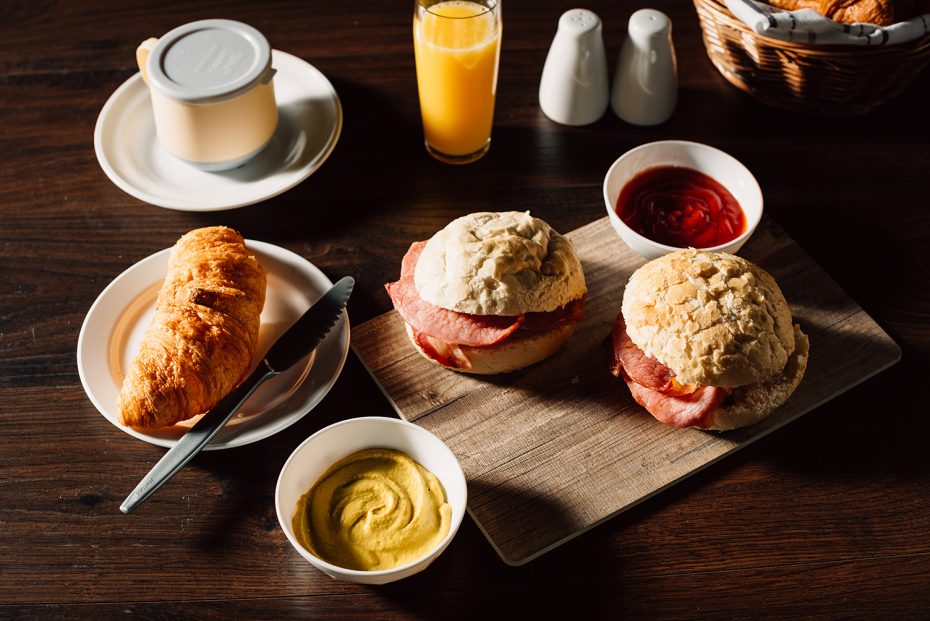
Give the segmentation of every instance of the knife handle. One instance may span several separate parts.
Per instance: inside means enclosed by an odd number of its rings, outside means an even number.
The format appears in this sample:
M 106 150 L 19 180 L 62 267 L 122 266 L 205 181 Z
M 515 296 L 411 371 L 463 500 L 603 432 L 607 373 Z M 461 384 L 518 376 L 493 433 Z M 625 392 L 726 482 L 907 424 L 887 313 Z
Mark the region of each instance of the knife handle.
M 173 476 L 208 444 L 249 397 L 263 382 L 277 373 L 263 360 L 247 379 L 203 416 L 155 465 L 120 506 L 120 510 L 127 514 L 143 502 Z

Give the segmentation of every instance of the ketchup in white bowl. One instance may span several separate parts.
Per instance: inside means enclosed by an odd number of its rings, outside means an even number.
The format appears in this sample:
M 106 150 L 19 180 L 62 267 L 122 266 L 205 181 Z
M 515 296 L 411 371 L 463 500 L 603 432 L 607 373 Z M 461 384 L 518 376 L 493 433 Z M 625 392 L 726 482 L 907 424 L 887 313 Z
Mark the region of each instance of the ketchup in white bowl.
M 752 173 L 740 162 L 728 154 L 711 146 L 688 141 L 670 140 L 643 144 L 624 153 L 608 168 L 603 185 L 603 197 L 610 224 L 627 246 L 647 260 L 684 248 L 691 247 L 736 254 L 752 235 L 761 220 L 763 209 L 762 191 Z
M 637 233 L 661 244 L 677 247 L 709 248 L 733 241 L 746 230 L 746 217 L 736 198 L 720 183 L 708 175 L 690 168 L 673 166 L 656 166 L 640 172 L 622 188 L 616 206 L 617 215 Z

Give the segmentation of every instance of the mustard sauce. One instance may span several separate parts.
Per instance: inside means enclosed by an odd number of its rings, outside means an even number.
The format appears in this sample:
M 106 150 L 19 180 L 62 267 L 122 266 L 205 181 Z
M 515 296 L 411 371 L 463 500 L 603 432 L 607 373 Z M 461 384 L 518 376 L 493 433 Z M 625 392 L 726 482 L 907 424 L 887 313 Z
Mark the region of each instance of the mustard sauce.
M 450 529 L 452 508 L 446 501 L 445 491 L 437 477 L 400 450 L 376 448 L 358 451 L 341 459 L 330 467 L 299 500 L 293 526 L 298 541 L 315 556 L 340 567 L 359 570 L 383 570 L 402 565 L 420 558 L 438 546 Z

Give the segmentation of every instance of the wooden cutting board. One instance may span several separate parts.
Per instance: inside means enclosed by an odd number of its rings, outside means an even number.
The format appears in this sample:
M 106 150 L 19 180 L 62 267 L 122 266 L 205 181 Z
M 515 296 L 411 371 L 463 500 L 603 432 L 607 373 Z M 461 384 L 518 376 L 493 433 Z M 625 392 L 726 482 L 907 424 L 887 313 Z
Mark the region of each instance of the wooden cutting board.
M 724 433 L 672 429 L 656 421 L 633 401 L 625 385 L 607 372 L 603 344 L 621 304 L 625 282 L 644 261 L 617 238 L 606 217 L 570 233 L 584 267 L 588 288 L 585 316 L 569 342 L 554 357 L 523 371 L 496 377 L 475 377 L 448 371 L 421 358 L 407 341 L 401 317 L 394 310 L 352 329 L 353 348 L 402 418 L 420 425 L 443 439 L 459 458 L 469 485 L 468 511 L 506 564 L 520 565 L 637 504 L 806 413 L 900 360 L 900 348 L 810 257 L 771 220 L 765 219 L 740 254 L 766 268 L 778 281 L 792 309 L 794 319 L 810 337 L 811 351 L 807 373 L 792 398 L 763 422 L 751 427 Z

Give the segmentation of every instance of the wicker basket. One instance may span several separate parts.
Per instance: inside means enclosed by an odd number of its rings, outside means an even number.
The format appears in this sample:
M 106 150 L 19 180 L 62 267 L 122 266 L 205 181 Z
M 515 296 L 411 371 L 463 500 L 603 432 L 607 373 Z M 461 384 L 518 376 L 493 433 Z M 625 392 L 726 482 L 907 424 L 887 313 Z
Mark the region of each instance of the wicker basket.
M 702 29 L 705 46 L 710 60 L 728 81 L 767 104 L 797 111 L 825 115 L 848 115 L 864 113 L 900 94 L 930 61 L 930 35 L 909 43 L 877 47 L 823 45 L 819 46 L 798 44 L 760 36 L 732 14 L 720 0 L 694 0 Z

